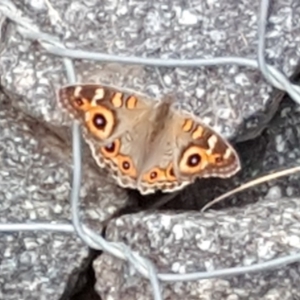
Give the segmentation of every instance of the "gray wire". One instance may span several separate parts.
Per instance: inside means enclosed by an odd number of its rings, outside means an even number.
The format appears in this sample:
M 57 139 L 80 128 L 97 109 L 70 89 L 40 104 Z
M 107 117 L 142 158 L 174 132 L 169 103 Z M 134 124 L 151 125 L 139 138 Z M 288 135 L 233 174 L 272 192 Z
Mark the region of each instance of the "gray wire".
M 0 232 L 5 232 L 16 231 L 20 232 L 21 231 L 48 231 L 59 232 L 70 233 L 74 233 L 74 227 L 70 224 L 49 223 L 8 223 L 4 224 L 0 224 Z
M 73 127 L 73 168 L 72 189 L 70 197 L 73 227 L 71 224 L 37 223 L 11 224 L 0 224 L 0 232 L 25 231 L 49 231 L 69 233 L 76 233 L 84 243 L 93 248 L 105 251 L 116 257 L 128 261 L 142 275 L 150 280 L 153 291 L 153 296 L 155 300 L 161 300 L 162 296 L 159 283 L 159 280 L 167 282 L 188 281 L 220 277 L 234 276 L 243 274 L 269 270 L 299 261 L 300 259 L 300 253 L 295 254 L 275 259 L 254 265 L 224 269 L 207 272 L 197 272 L 186 274 L 168 274 L 158 273 L 153 263 L 149 260 L 132 251 L 129 247 L 122 243 L 112 242 L 107 241 L 102 237 L 81 223 L 79 207 L 82 165 L 81 162 L 81 137 L 78 123 L 74 122 Z M 14 21 L 20 34 L 29 39 L 37 40 L 48 52 L 58 56 L 62 56 L 66 70 L 67 76 L 70 83 L 76 82 L 74 67 L 71 58 L 78 59 L 87 59 L 104 62 L 113 62 L 144 65 L 158 67 L 184 67 L 195 68 L 222 65 L 236 65 L 259 69 L 268 82 L 277 88 L 285 91 L 296 101 L 300 104 L 300 90 L 299 86 L 291 84 L 285 75 L 272 66 L 266 64 L 264 55 L 265 47 L 265 41 L 266 23 L 269 4 L 268 0 L 261 0 L 260 14 L 258 28 L 258 45 L 257 49 L 258 61 L 237 57 L 221 57 L 206 59 L 182 59 L 184 60 L 134 57 L 123 57 L 101 53 L 91 52 L 76 50 L 66 49 L 57 37 L 41 32 L 38 27 L 22 14 L 11 1 L 5 0 L 0 0 L 0 11 L 11 20 Z
M 159 278 L 163 281 L 173 282 L 176 281 L 191 281 L 212 278 L 222 278 L 230 276 L 230 277 L 240 275 L 252 273 L 256 273 L 260 271 L 265 271 L 285 266 L 300 261 L 300 252 L 295 254 L 286 256 L 279 258 L 273 259 L 269 261 L 256 264 L 250 266 L 246 266 L 230 268 L 218 270 L 207 272 L 198 272 L 187 274 L 164 274 L 160 273 Z
M 258 65 L 260 70 L 264 76 L 270 83 L 276 87 L 286 91 L 290 97 L 300 104 L 300 99 L 299 86 L 292 85 L 286 76 L 281 73 L 273 72 L 269 72 L 268 67 L 266 63 L 264 54 L 265 46 L 265 42 L 266 24 L 269 6 L 269 0 L 261 0 L 260 15 L 258 25 L 258 33 L 259 31 L 258 40 L 258 46 L 257 50 L 258 56 Z

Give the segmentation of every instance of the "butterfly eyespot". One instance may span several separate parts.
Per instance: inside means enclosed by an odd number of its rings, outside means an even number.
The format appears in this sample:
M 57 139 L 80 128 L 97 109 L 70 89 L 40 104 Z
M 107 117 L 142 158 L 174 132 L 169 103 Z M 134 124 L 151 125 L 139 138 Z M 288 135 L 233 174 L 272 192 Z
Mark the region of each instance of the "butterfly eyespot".
M 188 174 L 193 174 L 199 172 L 204 169 L 209 162 L 207 157 L 206 150 L 200 147 L 196 146 L 190 146 L 184 151 L 183 152 L 181 158 L 179 162 L 179 168 L 180 172 Z
M 152 180 L 156 178 L 157 178 L 158 175 L 156 171 L 154 171 L 150 173 L 150 179 L 152 179 Z
M 85 118 L 86 124 L 90 132 L 91 133 L 97 137 L 101 139 L 107 139 L 111 134 L 116 124 L 115 123 L 115 118 L 113 112 L 107 108 L 103 106 L 98 105 L 97 107 L 94 107 L 89 110 L 85 113 Z
M 153 168 L 145 174 L 142 178 L 142 180 L 148 183 L 152 184 L 159 181 L 164 181 L 166 180 L 166 176 L 164 171 L 162 169 L 158 168 Z
M 215 163 L 220 164 L 218 163 L 223 163 L 224 160 L 222 156 L 216 156 L 215 159 Z
M 129 157 L 121 155 L 118 155 L 116 159 L 114 160 L 116 161 L 119 168 L 122 173 L 129 176 L 133 178 L 136 178 L 137 174 L 137 172 L 134 165 L 133 161 Z
M 190 155 L 187 160 L 187 163 L 190 167 L 194 167 L 200 164 L 201 162 L 201 156 L 197 153 Z
M 89 101 L 86 99 L 82 97 L 78 97 L 80 96 L 71 98 L 72 100 L 72 104 L 75 108 L 76 109 L 83 111 L 85 111 L 85 112 L 89 110 L 90 108 L 91 110 L 91 105 Z
M 111 153 L 114 152 L 115 148 L 115 144 L 113 141 L 112 143 L 104 147 L 106 151 Z
M 118 139 L 111 143 L 100 148 L 101 153 L 107 158 L 111 158 L 116 156 L 119 152 L 120 148 L 120 140 Z
M 122 164 L 123 169 L 125 170 L 129 170 L 131 166 L 131 165 L 128 161 L 124 161 Z
M 102 114 L 95 114 L 93 120 L 93 124 L 94 122 L 95 127 L 97 127 L 97 128 L 102 130 L 106 126 L 107 122 L 105 118 Z
M 80 106 L 79 107 L 83 105 L 84 103 L 82 99 L 80 98 L 75 98 L 74 102 L 76 106 Z

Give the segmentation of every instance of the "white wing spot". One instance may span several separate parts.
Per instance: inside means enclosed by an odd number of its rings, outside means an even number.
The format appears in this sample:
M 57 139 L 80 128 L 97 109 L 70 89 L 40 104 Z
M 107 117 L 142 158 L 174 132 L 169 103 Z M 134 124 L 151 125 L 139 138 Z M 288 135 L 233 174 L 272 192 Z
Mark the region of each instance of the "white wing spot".
M 93 99 L 95 99 L 99 100 L 103 98 L 104 96 L 104 90 L 103 88 L 99 88 L 95 91 L 95 95 Z
M 75 98 L 80 97 L 80 93 L 82 89 L 82 87 L 81 86 L 77 86 L 74 91 L 74 96 L 77 97 Z
M 227 148 L 227 149 L 223 157 L 226 159 L 227 159 L 231 156 L 232 152 L 230 148 Z
M 95 94 L 93 98 L 92 97 L 91 105 L 93 106 L 97 106 L 97 100 L 99 100 L 103 99 L 105 92 L 104 94 L 104 90 L 103 88 L 99 88 L 95 90 Z
M 210 150 L 214 150 L 215 147 L 218 140 L 217 136 L 216 135 L 212 135 L 208 140 L 207 143 L 208 141 L 209 148 Z

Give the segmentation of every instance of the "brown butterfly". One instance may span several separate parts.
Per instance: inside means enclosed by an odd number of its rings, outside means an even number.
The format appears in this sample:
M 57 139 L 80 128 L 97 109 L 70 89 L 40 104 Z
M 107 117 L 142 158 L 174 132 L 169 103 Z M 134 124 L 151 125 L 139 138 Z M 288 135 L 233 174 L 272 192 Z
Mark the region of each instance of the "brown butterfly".
M 204 124 L 194 115 L 176 110 L 168 99 L 164 101 L 155 101 L 143 95 L 124 91 L 108 86 L 93 84 L 77 84 L 63 87 L 59 91 L 59 101 L 62 107 L 75 119 L 79 121 L 82 126 L 84 138 L 90 147 L 93 156 L 99 166 L 108 170 L 120 186 L 137 189 L 143 194 L 148 194 L 160 190 L 164 192 L 172 192 L 178 190 L 191 183 L 197 178 L 206 177 L 215 177 L 226 178 L 231 176 L 240 170 L 240 162 L 237 153 L 229 143 L 211 128 Z

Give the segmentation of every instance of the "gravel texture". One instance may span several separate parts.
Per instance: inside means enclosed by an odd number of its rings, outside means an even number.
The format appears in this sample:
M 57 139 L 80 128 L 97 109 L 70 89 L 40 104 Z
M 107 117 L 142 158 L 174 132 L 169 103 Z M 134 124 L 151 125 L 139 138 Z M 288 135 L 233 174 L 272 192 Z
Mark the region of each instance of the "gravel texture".
M 237 145 L 243 159 L 243 172 L 230 182 L 209 181 L 199 182 L 187 189 L 166 207 L 180 212 L 152 212 L 123 216 L 108 225 L 107 239 L 125 242 L 134 249 L 151 258 L 161 272 L 182 272 L 251 264 L 295 252 L 299 247 L 299 177 L 295 175 L 263 186 L 254 193 L 244 193 L 228 202 L 239 206 L 201 214 L 197 212 L 182 212 L 200 207 L 214 195 L 265 171 L 299 163 L 299 109 L 294 105 L 281 105 L 281 113 L 258 140 Z M 55 90 L 66 82 L 65 69 L 61 58 L 50 55 L 37 43 L 24 37 L 14 22 L 9 22 L 0 11 L 0 87 L 2 92 L 0 96 L 0 223 L 43 221 L 70 222 L 69 194 L 71 177 L 71 148 L 70 121 L 58 108 L 55 98 Z M 237 56 L 256 59 L 258 13 L 260 1 L 190 1 L 186 2 L 165 0 L 155 3 L 147 1 L 69 1 L 65 0 L 29 1 L 13 0 L 20 14 L 35 24 L 42 31 L 60 38 L 68 47 L 121 55 L 172 58 L 210 58 L 220 56 Z M 200 116 L 226 137 L 237 141 L 248 140 L 258 136 L 276 111 L 282 94 L 265 82 L 259 72 L 249 68 L 232 66 L 186 69 L 156 69 L 148 67 L 75 61 L 78 81 L 99 81 L 137 90 L 155 97 L 171 92 L 182 106 Z M 73 234 L 34 232 L 0 233 L 0 299 L 60 299 L 67 290 L 74 286 L 88 256 L 88 249 Z M 163 285 L 164 299 L 199 299 L 200 295 L 204 299 L 296 299 L 299 274 L 298 263 L 276 271 L 219 279 Z M 296 72 L 299 64 L 300 34 L 300 1 L 273 0 L 267 33 L 266 60 L 289 76 Z M 81 191 L 82 219 L 100 234 L 103 228 L 101 223 L 125 205 L 128 199 L 125 191 L 117 187 L 93 163 L 88 150 L 84 148 L 83 182 Z M 96 289 L 103 299 L 151 299 L 150 285 L 125 264 L 104 253 L 94 263 L 97 279 Z M 92 300 L 83 294 L 82 299 Z
M 300 229 L 299 224 L 300 214 L 298 198 L 281 199 L 271 200 L 245 206 L 241 209 L 232 208 L 227 210 L 206 212 L 205 214 L 194 213 L 168 214 L 170 213 L 140 214 L 121 217 L 108 227 L 107 236 L 109 240 L 125 242 L 135 251 L 151 259 L 155 264 L 160 273 L 184 273 L 250 265 L 293 253 L 300 250 Z M 200 281 L 179 282 L 170 284 L 163 283 L 163 299 L 291 299 L 296 299 L 300 277 L 299 263 L 286 267 L 281 267 L 277 270 L 220 279 L 212 279 Z M 149 282 L 143 279 L 127 264 L 104 253 L 94 263 L 97 279 L 96 289 L 103 299 L 153 299 Z
M 19 113 L 12 109 L 4 109 L 2 104 L 0 114 L 0 199 L 0 223 L 16 223 L 49 222 L 53 221 L 64 223 L 70 218 L 70 206 L 68 202 L 68 195 L 70 190 L 68 164 L 62 159 L 55 159 L 47 147 L 42 145 L 41 137 L 35 136 L 37 124 L 25 118 Z M 71 234 L 38 232 L 8 233 L 0 233 L 0 268 L 1 272 L 0 281 L 0 298 L 5 300 L 14 299 L 58 299 L 64 290 L 70 273 L 81 264 L 87 256 L 87 247 Z

